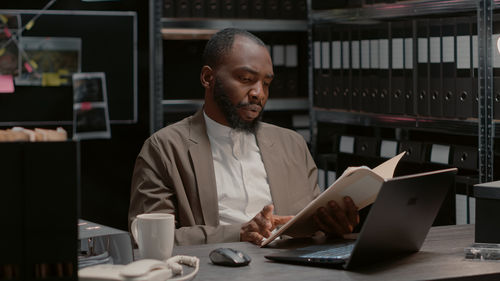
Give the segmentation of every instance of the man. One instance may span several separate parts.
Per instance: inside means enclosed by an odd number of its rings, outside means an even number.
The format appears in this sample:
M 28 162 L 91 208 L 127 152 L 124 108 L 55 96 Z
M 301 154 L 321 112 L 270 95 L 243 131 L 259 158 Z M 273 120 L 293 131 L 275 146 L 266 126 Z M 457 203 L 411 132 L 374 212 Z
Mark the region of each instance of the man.
M 137 214 L 149 212 L 165 212 L 175 214 L 176 223 L 175 241 L 177 245 L 225 242 L 248 241 L 259 245 L 279 225 L 284 224 L 319 194 L 317 183 L 317 169 L 303 138 L 293 131 L 259 121 L 269 94 L 269 86 L 274 76 L 270 54 L 262 41 L 248 32 L 236 29 L 224 29 L 213 36 L 207 44 L 203 55 L 204 65 L 201 70 L 200 81 L 205 90 L 204 108 L 192 116 L 158 131 L 146 141 L 137 159 L 133 176 L 129 220 L 133 219 Z M 345 198 L 346 209 L 341 209 L 333 200 L 328 207 L 319 209 L 314 217 L 319 229 L 334 235 L 340 235 L 350 232 L 359 220 L 356 208 L 350 198 Z

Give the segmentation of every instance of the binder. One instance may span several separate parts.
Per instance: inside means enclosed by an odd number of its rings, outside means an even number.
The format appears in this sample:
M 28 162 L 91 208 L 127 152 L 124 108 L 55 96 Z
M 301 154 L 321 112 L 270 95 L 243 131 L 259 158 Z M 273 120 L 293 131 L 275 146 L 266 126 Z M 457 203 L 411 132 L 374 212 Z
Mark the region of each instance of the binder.
M 405 50 L 406 26 L 406 22 L 393 22 L 391 25 L 391 62 L 391 113 L 396 114 L 403 114 L 405 110 Z
M 205 17 L 205 0 L 192 0 L 192 9 L 191 16 L 197 18 L 201 18 Z
M 390 91 L 391 93 L 390 78 L 391 75 L 390 70 L 390 48 L 389 44 L 390 38 L 390 23 L 381 23 L 378 27 L 378 37 L 377 41 L 378 45 L 378 50 L 372 51 L 373 56 L 378 54 L 378 65 L 374 66 L 379 68 L 377 71 L 378 75 L 377 79 L 379 84 L 378 95 L 379 93 L 378 100 L 379 108 L 378 112 L 388 114 L 391 110 L 391 98 Z
M 340 34 L 341 46 L 342 70 L 341 68 L 342 73 L 341 75 L 342 77 L 341 102 L 341 108 L 345 110 L 351 110 L 351 106 L 352 86 L 351 82 L 352 78 L 351 65 L 351 26 L 347 25 L 344 25 Z
M 270 91 L 273 95 L 273 97 L 277 97 L 281 98 L 286 97 L 285 88 L 286 77 L 285 64 L 285 46 L 283 43 L 282 37 L 281 40 L 276 40 L 272 41 L 272 57 L 274 72 L 274 78 L 270 86 Z
M 261 19 L 265 17 L 265 4 L 264 0 L 250 0 L 251 7 L 250 8 L 250 12 L 251 18 L 261 18 Z
M 471 17 L 456 18 L 456 56 L 457 60 L 456 69 L 456 117 L 462 119 L 473 117 L 473 102 L 474 98 L 472 89 L 473 85 L 472 49 L 471 23 L 472 19 Z
M 416 42 L 414 38 L 413 32 L 415 24 L 415 20 L 411 20 L 406 22 L 406 27 L 404 30 L 404 85 L 405 107 L 404 113 L 408 115 L 415 115 L 416 103 L 415 88 L 416 90 L 414 75 L 414 66 L 416 63 L 416 58 L 415 54 L 416 46 Z
M 210 18 L 216 18 L 220 17 L 220 5 L 219 0 L 205 0 L 207 1 L 206 6 L 206 16 Z
M 478 117 L 478 102 L 479 98 L 478 89 L 479 85 L 478 76 L 478 59 L 479 61 L 478 52 L 478 43 L 477 22 L 474 16 L 472 19 L 472 54 L 473 76 L 473 81 L 472 90 L 473 94 L 472 107 L 472 113 L 473 117 Z
M 417 33 L 417 93 L 418 91 L 417 100 L 417 114 L 420 116 L 429 116 L 429 75 L 430 71 L 429 66 L 429 24 L 428 19 L 419 19 L 416 24 L 417 28 L 416 35 Z
M 355 140 L 356 154 L 362 156 L 366 156 L 375 157 L 377 156 L 378 146 L 378 142 L 377 138 L 371 137 L 363 137 L 359 136 L 361 137 L 356 137 Z
M 290 0 L 281 0 L 280 17 L 280 18 L 287 19 L 292 19 L 296 18 L 296 11 L 294 3 L 294 1 Z
M 342 47 L 341 34 L 344 27 L 340 26 L 332 26 L 331 29 L 331 64 L 332 86 L 332 103 L 330 107 L 337 109 L 343 109 L 343 91 L 344 89 L 342 73 Z
M 285 63 L 284 67 L 285 81 L 284 89 L 285 93 L 285 97 L 295 97 L 299 96 L 299 74 L 298 51 L 299 47 L 296 43 L 300 40 L 296 36 L 292 36 L 292 34 L 289 34 L 286 41 L 284 42 L 285 46 Z
M 191 9 L 190 0 L 180 0 L 176 2 L 176 17 L 178 17 L 182 18 L 191 17 Z
M 371 68 L 370 44 L 372 40 L 376 39 L 376 30 L 371 27 L 364 27 L 364 26 L 360 28 L 360 50 L 361 54 L 360 59 L 362 76 L 361 85 L 362 89 L 361 94 L 361 111 L 366 112 L 378 112 L 377 96 L 378 94 L 378 81 L 377 73 L 375 69 Z
M 456 54 L 455 56 L 456 46 L 455 42 L 456 38 L 456 27 L 455 18 L 442 18 L 442 70 L 443 80 L 442 78 L 443 87 L 442 112 L 444 117 L 455 118 L 456 116 L 456 103 L 457 99 L 456 80 Z
M 321 29 L 321 34 L 320 32 L 321 40 L 321 77 L 320 86 L 322 90 L 321 95 L 322 107 L 326 108 L 330 108 L 333 103 L 332 86 L 332 80 L 330 62 L 331 64 L 331 48 L 330 44 L 331 40 L 331 36 L 330 25 L 324 24 Z
M 171 18 L 175 17 L 175 1 L 173 0 L 164 0 L 163 3 L 163 17 L 167 17 Z
M 455 167 L 462 169 L 472 170 L 476 171 L 478 168 L 478 147 L 456 145 L 452 147 L 453 153 L 453 158 L 452 162 Z
M 249 18 L 250 16 L 250 0 L 237 0 L 237 4 L 236 13 L 238 18 Z
M 307 19 L 307 0 L 297 0 L 295 1 L 296 5 L 295 9 L 296 11 L 296 15 L 298 19 Z
M 407 141 L 401 141 L 399 145 L 399 151 L 400 153 L 404 151 L 406 151 L 406 155 L 404 156 L 403 160 L 416 163 L 422 163 L 424 158 L 425 158 L 425 151 L 423 143 L 416 141 L 411 141 L 405 140 Z
M 280 1 L 278 0 L 266 0 L 265 11 L 265 17 L 269 19 L 275 19 L 279 18 L 280 14 Z
M 321 87 L 321 38 L 322 26 L 318 24 L 313 26 L 312 42 L 313 40 L 312 47 L 313 71 L 313 103 L 315 107 L 320 107 L 322 102 L 321 97 L 322 88 Z
M 220 10 L 221 11 L 220 13 L 222 18 L 233 18 L 235 17 L 236 5 L 236 1 L 238 0 L 219 0 L 221 1 L 220 4 L 221 5 Z
M 351 98 L 351 111 L 360 111 L 361 107 L 361 100 L 362 86 L 361 88 L 362 75 L 360 61 L 361 52 L 360 51 L 360 41 L 359 26 L 353 25 L 351 29 L 350 53 L 351 55 L 351 83 L 352 87 Z
M 493 21 L 492 42 L 493 64 L 493 118 L 497 120 L 500 119 L 500 54 L 498 46 L 497 48 L 497 43 L 500 38 L 500 15 L 496 13 L 493 17 Z
M 442 107 L 443 92 L 442 87 L 442 34 L 441 27 L 442 23 L 441 19 L 431 19 L 429 22 L 429 41 L 430 75 L 429 85 L 430 95 L 430 116 L 435 117 L 439 117 L 443 116 Z

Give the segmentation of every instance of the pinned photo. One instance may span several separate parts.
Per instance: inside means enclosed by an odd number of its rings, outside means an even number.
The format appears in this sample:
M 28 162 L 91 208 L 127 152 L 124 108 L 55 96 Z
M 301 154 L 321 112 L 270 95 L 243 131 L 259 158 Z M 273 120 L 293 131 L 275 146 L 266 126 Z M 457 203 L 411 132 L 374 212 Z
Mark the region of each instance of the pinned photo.
M 73 140 L 106 138 L 111 138 L 110 126 L 107 99 L 105 74 L 102 71 L 97 73 L 77 73 L 73 74 L 73 91 L 74 95 L 73 110 Z

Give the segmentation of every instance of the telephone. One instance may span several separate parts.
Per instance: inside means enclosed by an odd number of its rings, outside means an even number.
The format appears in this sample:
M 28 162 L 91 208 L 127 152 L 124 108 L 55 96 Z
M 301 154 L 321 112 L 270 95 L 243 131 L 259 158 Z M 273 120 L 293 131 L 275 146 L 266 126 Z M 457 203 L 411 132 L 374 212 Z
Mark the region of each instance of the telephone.
M 195 277 L 199 269 L 199 260 L 197 257 L 185 256 L 175 256 L 165 261 L 147 259 L 139 260 L 126 265 L 101 264 L 84 268 L 78 271 L 79 280 L 84 281 L 120 281 L 124 280 L 131 281 L 165 281 L 177 275 L 183 275 L 183 269 L 181 263 L 196 268 L 186 276 L 176 277 L 174 281 L 185 281 L 190 280 Z

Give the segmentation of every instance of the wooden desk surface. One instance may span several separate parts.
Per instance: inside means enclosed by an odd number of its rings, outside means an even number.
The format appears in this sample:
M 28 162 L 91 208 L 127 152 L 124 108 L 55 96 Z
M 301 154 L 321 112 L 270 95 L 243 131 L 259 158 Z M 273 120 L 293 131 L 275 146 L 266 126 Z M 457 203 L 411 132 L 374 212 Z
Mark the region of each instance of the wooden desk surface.
M 200 270 L 195 280 L 243 280 L 254 281 L 275 280 L 279 281 L 290 280 L 379 280 L 383 281 L 394 280 L 434 280 L 438 279 L 469 280 L 500 280 L 500 263 L 492 261 L 484 262 L 464 260 L 464 248 L 471 245 L 474 240 L 474 225 L 462 225 L 460 226 L 444 226 L 431 228 L 420 252 L 411 255 L 389 263 L 380 263 L 360 270 L 350 271 L 335 269 L 278 263 L 267 260 L 264 255 L 281 250 L 270 248 L 260 248 L 252 244 L 244 242 L 174 247 L 174 254 L 192 255 L 200 258 Z M 229 247 L 243 251 L 252 257 L 252 261 L 249 266 L 232 268 L 213 265 L 208 256 L 211 250 L 220 247 Z

